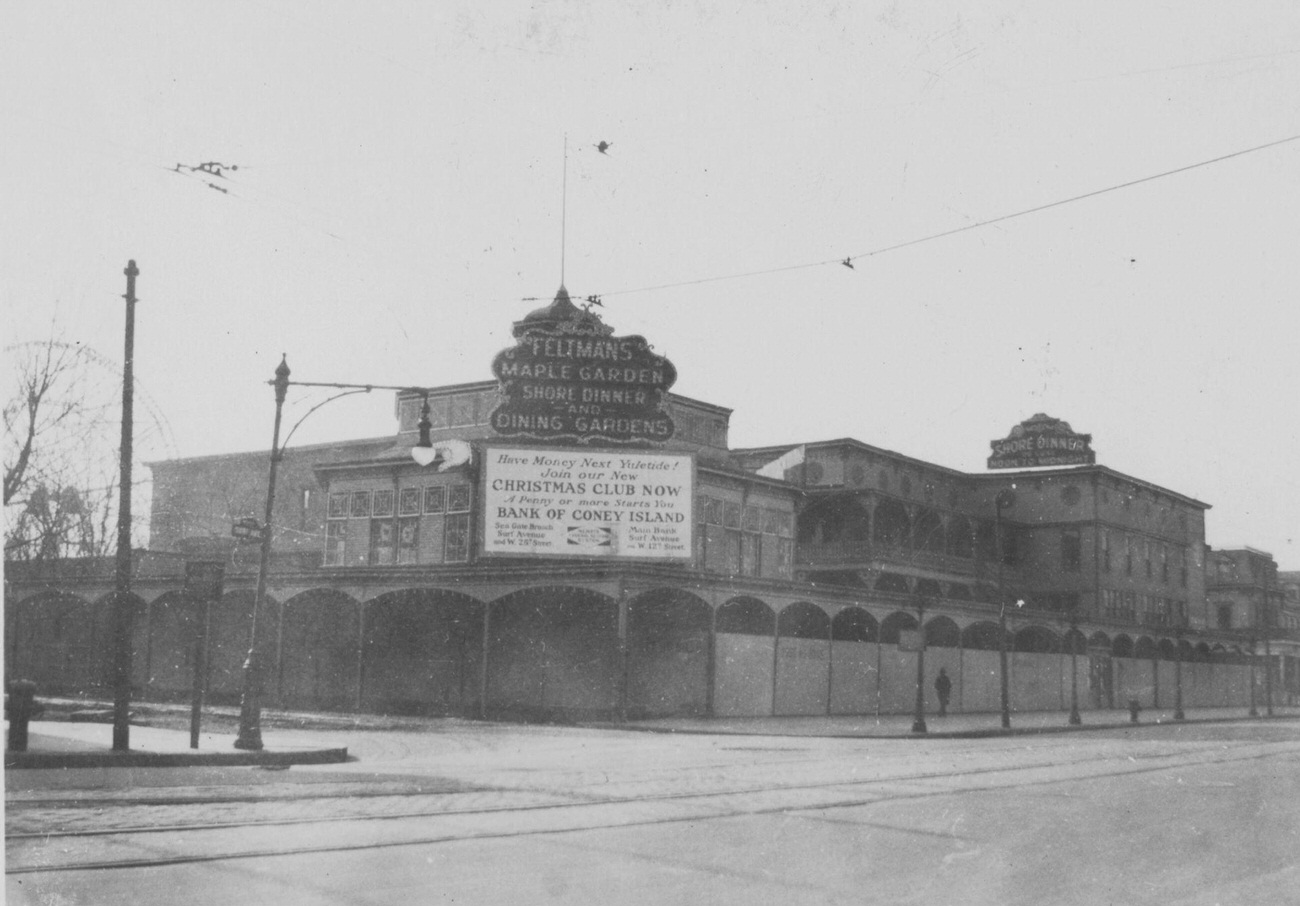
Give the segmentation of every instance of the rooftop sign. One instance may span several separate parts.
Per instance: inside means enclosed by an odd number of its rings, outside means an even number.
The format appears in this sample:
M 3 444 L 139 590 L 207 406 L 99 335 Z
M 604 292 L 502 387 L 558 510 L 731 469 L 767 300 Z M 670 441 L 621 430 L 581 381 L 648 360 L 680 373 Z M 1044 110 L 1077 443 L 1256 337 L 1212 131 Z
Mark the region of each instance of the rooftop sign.
M 674 436 L 674 423 L 663 407 L 665 395 L 676 379 L 676 369 L 667 359 L 651 351 L 645 338 L 638 336 L 617 337 L 593 314 L 575 308 L 563 289 L 553 305 L 521 322 L 516 344 L 496 355 L 492 367 L 504 398 L 491 415 L 491 426 L 499 436 L 549 441 L 566 440 L 578 443 L 662 443 Z
M 1014 427 L 1006 438 L 989 442 L 993 453 L 986 462 L 989 469 L 1018 469 L 1048 466 L 1092 464 L 1096 462 L 1095 453 L 1090 447 L 1091 435 L 1074 433 L 1067 422 L 1040 413 Z

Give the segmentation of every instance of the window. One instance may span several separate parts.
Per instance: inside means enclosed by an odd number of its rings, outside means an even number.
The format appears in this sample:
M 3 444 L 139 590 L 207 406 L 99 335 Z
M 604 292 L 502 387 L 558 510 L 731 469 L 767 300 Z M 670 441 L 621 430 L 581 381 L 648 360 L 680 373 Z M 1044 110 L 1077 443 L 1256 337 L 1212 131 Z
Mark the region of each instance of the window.
M 1169 578 L 1169 573 L 1168 554 L 1167 550 L 1161 545 L 1160 552 L 1160 563 L 1161 581 L 1168 584 Z
M 723 506 L 723 523 L 726 528 L 731 529 L 739 529 L 741 522 L 741 509 L 740 504 L 728 501 L 724 501 Z
M 373 566 L 385 566 L 394 564 L 395 550 L 394 525 L 392 519 L 372 519 L 370 525 L 370 550 L 369 563 Z
M 344 564 L 347 528 L 347 521 L 332 521 L 326 523 L 326 544 L 324 560 L 324 566 L 340 566 Z
M 405 517 L 398 520 L 397 534 L 398 538 L 397 561 L 400 564 L 416 563 L 418 558 L 419 517 Z
M 424 514 L 440 514 L 444 512 L 446 508 L 446 486 L 434 486 L 432 487 L 426 487 L 424 493 Z
M 1217 626 L 1221 629 L 1231 629 L 1233 621 L 1233 609 L 1231 604 L 1219 604 L 1217 607 Z
M 345 518 L 349 515 L 350 495 L 348 492 L 330 493 L 328 500 L 327 518 L 332 519 Z
M 1081 540 L 1079 531 L 1075 529 L 1067 529 L 1062 531 L 1061 540 L 1062 569 L 1067 572 L 1079 572 L 1081 568 Z
M 471 487 L 467 484 L 449 486 L 448 493 L 447 513 L 468 513 L 471 508 L 472 494 Z
M 350 513 L 352 517 L 361 518 L 370 516 L 371 496 L 369 491 L 358 491 L 351 494 L 351 506 Z
M 377 490 L 373 492 L 372 516 L 376 518 L 390 517 L 393 515 L 394 497 L 394 491 L 390 489 L 388 490 Z
M 1101 537 L 1102 556 L 1103 564 L 1103 571 L 1110 572 L 1112 568 L 1111 559 L 1110 535 L 1108 531 L 1103 530 Z
M 403 488 L 400 493 L 399 500 L 399 516 L 418 516 L 421 511 L 421 488 Z
M 444 538 L 444 562 L 451 563 L 469 561 L 469 540 L 470 530 L 469 513 L 463 514 L 450 514 L 445 517 Z
M 1133 572 L 1133 542 L 1131 538 L 1125 538 L 1125 574 L 1131 576 Z
M 1152 565 L 1151 544 L 1149 540 L 1143 541 L 1143 548 L 1145 575 L 1149 579 L 1153 576 Z

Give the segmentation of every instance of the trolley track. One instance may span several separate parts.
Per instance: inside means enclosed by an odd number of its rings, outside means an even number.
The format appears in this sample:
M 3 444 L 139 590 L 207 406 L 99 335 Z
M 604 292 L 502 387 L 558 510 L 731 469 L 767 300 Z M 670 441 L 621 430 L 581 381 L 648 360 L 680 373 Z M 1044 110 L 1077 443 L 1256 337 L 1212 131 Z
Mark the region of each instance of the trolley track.
M 1008 787 L 1040 786 L 1278 758 L 1300 759 L 1300 749 L 1293 743 L 1243 742 L 1213 746 L 1214 756 L 1202 748 L 1190 752 L 1044 760 L 1009 766 L 915 772 L 868 778 L 843 778 L 815 783 L 742 784 L 728 788 L 629 796 L 596 796 L 568 790 L 561 801 L 529 804 L 522 802 L 470 808 L 419 809 L 381 814 L 135 826 L 85 830 L 32 832 L 6 835 L 11 845 L 108 838 L 143 842 L 159 834 L 186 835 L 191 839 L 223 833 L 371 822 L 396 823 L 432 819 L 489 819 L 480 829 L 464 828 L 432 833 L 409 832 L 387 840 L 330 841 L 316 844 L 235 848 L 106 859 L 75 858 L 62 862 L 16 864 L 11 852 L 5 874 L 17 874 L 143 867 L 366 850 L 574 832 L 611 827 L 635 827 L 859 806 L 947 795 L 971 795 Z M 506 815 L 533 816 L 517 827 L 498 827 L 491 823 Z M 618 817 L 619 810 L 631 806 L 661 810 L 665 813 Z M 510 789 L 494 791 L 507 796 L 525 796 L 536 791 Z M 565 816 L 548 824 L 537 821 L 547 813 Z M 1051 772 L 1064 768 L 1082 769 L 1064 776 Z M 410 798 L 402 794 L 378 794 L 373 798 Z M 324 801 L 343 797 L 313 797 Z

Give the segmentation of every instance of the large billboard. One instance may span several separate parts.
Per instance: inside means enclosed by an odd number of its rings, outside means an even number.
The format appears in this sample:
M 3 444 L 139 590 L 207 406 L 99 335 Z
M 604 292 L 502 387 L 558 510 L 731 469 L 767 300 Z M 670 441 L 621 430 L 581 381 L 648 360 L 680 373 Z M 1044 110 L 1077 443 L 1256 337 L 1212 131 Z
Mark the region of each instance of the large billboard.
M 525 448 L 488 446 L 483 458 L 483 535 L 481 551 L 486 556 L 533 557 L 580 557 L 688 561 L 693 557 L 694 461 L 692 455 L 652 452 Z

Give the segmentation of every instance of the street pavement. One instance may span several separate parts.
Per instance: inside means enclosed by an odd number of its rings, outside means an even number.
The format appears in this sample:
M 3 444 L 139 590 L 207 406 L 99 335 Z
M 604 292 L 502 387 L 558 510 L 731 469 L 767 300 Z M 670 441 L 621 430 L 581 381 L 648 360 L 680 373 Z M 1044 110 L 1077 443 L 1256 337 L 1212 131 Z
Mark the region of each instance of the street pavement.
M 268 747 L 347 747 L 347 763 L 277 769 L 219 766 L 6 771 L 7 893 L 10 903 L 231 903 L 306 904 L 571 902 L 576 903 L 1300 903 L 1300 721 L 1293 712 L 1272 720 L 1198 711 L 1176 724 L 1153 712 L 1133 727 L 1123 712 L 1104 730 L 1098 713 L 1084 712 L 1086 731 L 1068 729 L 1064 714 L 1033 715 L 1013 714 L 1016 735 L 969 736 L 998 725 L 997 714 L 928 719 L 933 733 L 916 737 L 909 716 L 863 719 L 786 718 L 720 721 L 716 734 L 657 721 L 616 728 L 513 725 L 459 720 L 344 721 L 323 716 L 324 729 L 263 728 Z M 97 745 L 106 727 L 66 724 L 56 730 Z M 185 733 L 165 737 L 133 727 L 133 742 L 189 741 Z M 221 749 L 234 741 L 217 733 L 210 744 Z

